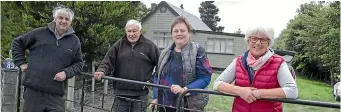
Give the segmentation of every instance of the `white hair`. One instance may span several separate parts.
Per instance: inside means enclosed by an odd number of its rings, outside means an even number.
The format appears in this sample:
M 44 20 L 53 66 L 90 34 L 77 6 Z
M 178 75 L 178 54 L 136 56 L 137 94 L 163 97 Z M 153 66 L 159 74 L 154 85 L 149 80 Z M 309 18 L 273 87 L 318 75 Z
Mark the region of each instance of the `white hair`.
M 59 15 L 57 14 L 61 14 L 69 16 L 70 20 L 72 21 L 74 18 L 74 13 L 71 9 L 64 6 L 59 6 L 55 8 L 54 8 L 53 12 L 52 10 L 53 16 L 55 18 Z
M 246 31 L 245 36 L 245 38 L 244 38 L 247 43 L 248 43 L 250 35 L 251 36 L 257 34 L 262 34 L 266 36 L 267 39 L 268 37 L 269 41 L 269 47 L 271 48 L 273 46 L 274 42 L 274 31 L 273 27 L 269 26 L 251 26 L 253 27 L 249 27 Z
M 125 27 L 127 27 L 129 25 L 137 25 L 139 28 L 140 31 L 142 28 L 142 26 L 140 22 L 136 20 L 131 19 L 133 20 L 128 20 Z

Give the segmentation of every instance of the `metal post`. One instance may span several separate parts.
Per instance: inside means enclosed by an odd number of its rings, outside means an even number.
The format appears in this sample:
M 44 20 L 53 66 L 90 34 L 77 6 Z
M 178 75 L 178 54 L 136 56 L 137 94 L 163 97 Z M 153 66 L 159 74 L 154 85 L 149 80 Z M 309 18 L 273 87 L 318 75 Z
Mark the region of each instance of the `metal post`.
M 106 78 L 104 81 L 104 90 L 102 98 L 102 108 L 104 108 L 104 98 L 108 93 L 108 81 Z
M 81 100 L 81 105 L 80 103 L 81 107 L 81 112 L 83 112 L 84 106 L 84 93 L 85 89 L 84 91 L 85 87 L 85 83 L 86 85 L 85 77 L 87 76 L 84 76 L 83 79 L 82 89 Z
M 20 112 L 20 108 L 21 102 L 20 104 L 21 100 L 20 102 L 21 94 L 21 86 L 22 72 L 20 68 L 19 70 L 18 74 L 19 72 L 18 79 L 17 83 L 18 81 L 17 86 L 17 92 L 18 90 L 17 95 L 17 112 Z
M 70 79 L 68 79 L 68 84 L 67 82 L 68 86 L 67 97 L 66 105 L 66 109 L 71 111 L 72 110 L 74 106 L 73 107 L 74 95 L 74 91 L 75 81 L 75 77 L 74 77 Z
M 108 80 L 106 78 L 104 81 L 104 93 L 105 95 L 108 94 Z
M 94 92 L 95 90 L 95 80 L 93 76 L 92 79 L 92 87 L 91 91 Z M 96 73 L 95 72 L 95 64 L 93 60 L 92 65 L 92 74 Z
M 2 85 L 3 81 L 3 78 L 4 74 L 3 70 L 1 70 L 0 81 L 0 111 L 2 111 L 2 107 L 3 97 L 3 83 Z
M 93 97 L 95 97 L 94 93 L 95 89 L 95 79 L 96 78 L 92 77 L 92 86 L 91 90 L 92 96 L 92 103 L 94 103 L 95 98 Z M 96 73 L 95 72 L 95 61 L 92 61 L 92 74 Z

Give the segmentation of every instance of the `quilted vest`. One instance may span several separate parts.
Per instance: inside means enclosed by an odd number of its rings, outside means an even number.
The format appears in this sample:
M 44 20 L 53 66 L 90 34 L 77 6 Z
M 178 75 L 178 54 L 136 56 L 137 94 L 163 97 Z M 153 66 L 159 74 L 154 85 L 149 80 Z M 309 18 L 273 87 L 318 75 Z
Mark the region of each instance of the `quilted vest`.
M 260 89 L 279 88 L 280 86 L 277 79 L 278 70 L 280 66 L 284 61 L 284 59 L 280 56 L 276 54 L 275 54 L 271 57 L 270 57 L 264 65 L 254 73 L 254 77 L 252 81 L 252 85 L 250 82 L 250 79 L 246 68 L 243 66 L 242 61 L 242 56 L 238 56 L 236 63 L 236 76 L 235 85 L 243 87 L 254 87 Z M 233 112 L 281 112 L 283 111 L 281 102 L 277 102 L 261 100 L 257 100 L 249 104 L 249 103 L 238 97 L 237 96 L 234 100 L 233 107 Z
M 183 78 L 184 84 L 185 85 L 187 85 L 194 81 L 196 78 L 196 67 L 196 60 L 197 52 L 199 48 L 200 47 L 198 43 L 194 42 L 188 42 L 182 49 L 181 53 L 183 65 L 183 72 L 185 75 L 184 80 Z M 201 110 L 203 111 L 205 106 L 207 105 L 209 99 L 209 95 L 204 93 L 197 93 L 196 95 L 192 96 L 186 96 L 188 107 L 195 110 Z M 163 50 L 162 51 L 159 58 L 158 67 L 158 75 L 159 79 L 161 74 L 162 76 L 162 73 L 163 69 L 168 61 L 169 57 L 170 57 L 171 49 L 174 48 L 175 44 L 172 44 L 172 45 L 168 47 Z M 160 81 L 160 79 L 157 80 Z M 158 95 L 161 96 L 163 95 Z

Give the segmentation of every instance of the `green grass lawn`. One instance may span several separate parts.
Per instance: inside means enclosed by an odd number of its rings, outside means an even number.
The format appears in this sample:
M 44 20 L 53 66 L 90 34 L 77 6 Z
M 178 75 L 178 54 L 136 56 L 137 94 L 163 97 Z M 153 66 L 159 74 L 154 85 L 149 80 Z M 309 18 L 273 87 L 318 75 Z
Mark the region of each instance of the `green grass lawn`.
M 298 85 L 299 93 L 299 99 L 306 100 L 313 100 L 317 101 L 330 102 L 337 103 L 337 102 L 333 100 L 332 94 L 332 87 L 326 84 L 316 81 L 312 81 L 302 77 L 297 77 L 296 81 Z M 221 112 L 227 112 L 231 111 L 232 106 L 233 102 L 233 97 L 224 96 L 210 95 L 210 98 L 209 103 L 205 108 L 206 111 Z M 290 104 L 284 103 L 284 112 L 337 112 L 341 111 L 339 109 L 335 109 L 322 107 L 318 107 L 303 105 L 294 104 Z M 209 88 L 212 90 L 213 83 L 215 79 L 220 75 L 215 73 L 212 77 L 211 84 L 210 82 Z

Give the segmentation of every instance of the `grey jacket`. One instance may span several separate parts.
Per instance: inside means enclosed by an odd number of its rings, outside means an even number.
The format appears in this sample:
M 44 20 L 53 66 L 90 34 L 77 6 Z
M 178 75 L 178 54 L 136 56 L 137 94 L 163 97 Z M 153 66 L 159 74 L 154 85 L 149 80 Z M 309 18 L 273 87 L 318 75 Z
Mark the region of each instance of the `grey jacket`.
M 46 27 L 37 28 L 22 35 L 14 39 L 12 45 L 12 51 L 14 62 L 16 66 L 20 66 L 21 64 L 28 63 L 28 68 L 23 80 L 23 85 L 29 88 L 44 92 L 57 95 L 64 95 L 65 86 L 67 80 L 62 81 L 58 81 L 54 80 L 55 75 L 59 72 L 64 71 L 67 79 L 74 77 L 72 76 L 80 75 L 81 70 L 84 64 L 82 59 L 81 44 L 73 29 L 71 27 L 61 38 L 57 39 L 55 33 L 55 22 L 52 22 Z M 27 62 L 25 55 L 25 50 L 28 49 L 30 54 Z
M 187 85 L 194 81 L 196 78 L 196 58 L 199 47 L 200 47 L 198 43 L 192 42 L 188 42 L 182 49 L 181 53 L 183 65 L 183 72 L 185 75 L 183 76 L 185 76 L 183 80 L 184 81 L 184 85 Z M 188 107 L 192 109 L 199 110 L 204 110 L 204 107 L 207 105 L 209 98 L 208 94 L 199 93 L 197 94 L 192 96 L 186 96 L 187 101 L 188 103 Z M 158 78 L 160 78 L 162 74 L 163 69 L 165 66 L 167 62 L 171 52 L 170 50 L 173 46 L 174 48 L 174 43 L 173 45 L 166 48 L 162 51 L 159 57 L 158 68 L 160 69 L 156 72 L 158 73 Z

